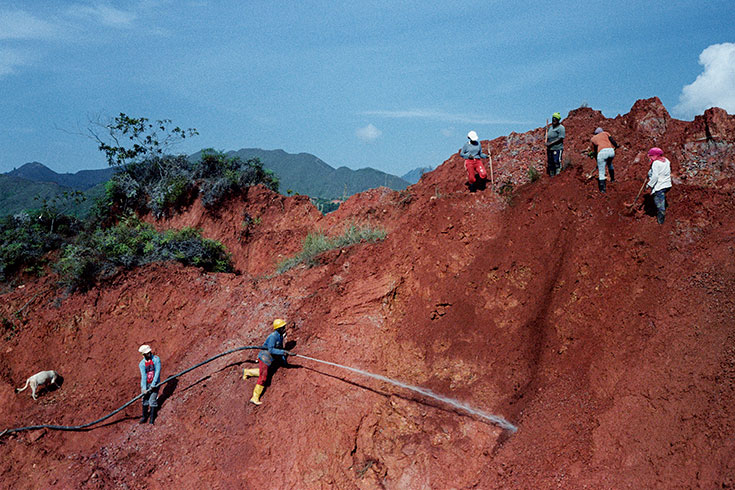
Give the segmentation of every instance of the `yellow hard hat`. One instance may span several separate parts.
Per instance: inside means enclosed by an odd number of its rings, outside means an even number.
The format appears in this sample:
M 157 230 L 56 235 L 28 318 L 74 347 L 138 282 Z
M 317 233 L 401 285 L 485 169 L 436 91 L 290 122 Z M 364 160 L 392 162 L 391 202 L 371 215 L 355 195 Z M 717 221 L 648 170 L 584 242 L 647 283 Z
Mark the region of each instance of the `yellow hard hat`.
M 274 330 L 278 329 L 285 326 L 287 324 L 285 320 L 278 318 L 273 321 L 273 326 Z

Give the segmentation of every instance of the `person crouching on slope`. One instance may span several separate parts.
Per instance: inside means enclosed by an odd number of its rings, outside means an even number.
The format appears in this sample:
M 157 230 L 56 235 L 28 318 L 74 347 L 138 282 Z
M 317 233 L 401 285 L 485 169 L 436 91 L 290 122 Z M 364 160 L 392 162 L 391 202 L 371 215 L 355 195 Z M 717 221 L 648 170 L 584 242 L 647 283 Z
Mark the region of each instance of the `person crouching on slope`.
M 648 175 L 649 180 L 648 185 L 655 204 L 657 209 L 657 220 L 659 224 L 663 224 L 665 219 L 666 207 L 666 193 L 670 190 L 672 185 L 671 180 L 670 161 L 663 156 L 663 152 L 660 148 L 654 147 L 649 150 L 648 154 L 651 165 Z
M 465 167 L 467 171 L 469 188 L 470 192 L 475 192 L 477 188 L 476 185 L 477 182 L 476 175 L 480 178 L 483 184 L 487 177 L 486 171 L 481 159 L 489 157 L 483 153 L 476 131 L 470 131 L 467 136 L 468 140 L 461 149 L 460 156 L 465 159 Z
M 150 345 L 140 345 L 139 350 L 143 357 L 139 364 L 139 368 L 141 376 L 142 410 L 142 417 L 139 422 L 142 424 L 149 420 L 150 425 L 154 423 L 158 406 L 158 388 L 156 385 L 160 382 L 161 368 L 161 363 L 160 359 L 157 355 L 153 355 Z
M 243 374 L 243 379 L 250 377 L 259 376 L 250 402 L 256 405 L 262 405 L 260 398 L 264 390 L 265 384 L 268 379 L 273 373 L 279 365 L 287 365 L 285 357 L 292 354 L 288 351 L 283 349 L 283 344 L 285 336 L 285 332 L 287 324 L 285 320 L 279 318 L 273 321 L 273 327 L 274 331 L 268 336 L 264 344 L 264 349 L 259 352 L 258 357 L 258 368 L 244 369 Z

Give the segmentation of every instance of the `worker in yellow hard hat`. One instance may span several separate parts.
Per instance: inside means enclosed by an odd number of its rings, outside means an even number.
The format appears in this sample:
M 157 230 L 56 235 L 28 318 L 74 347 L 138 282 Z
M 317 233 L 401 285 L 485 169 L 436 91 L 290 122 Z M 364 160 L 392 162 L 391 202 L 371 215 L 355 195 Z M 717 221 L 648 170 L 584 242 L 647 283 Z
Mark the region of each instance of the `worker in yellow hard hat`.
M 261 405 L 260 398 L 263 392 L 266 381 L 279 365 L 286 365 L 286 356 L 293 355 L 288 351 L 283 349 L 286 328 L 288 324 L 285 320 L 278 318 L 273 321 L 273 331 L 267 338 L 264 344 L 264 349 L 259 352 L 258 357 L 258 368 L 244 369 L 243 378 L 259 376 L 250 402 L 256 405 Z
M 555 112 L 552 116 L 552 126 L 548 129 L 545 144 L 547 148 L 547 173 L 552 177 L 560 173 L 562 164 L 563 144 L 565 137 L 565 128 L 561 123 L 561 113 Z

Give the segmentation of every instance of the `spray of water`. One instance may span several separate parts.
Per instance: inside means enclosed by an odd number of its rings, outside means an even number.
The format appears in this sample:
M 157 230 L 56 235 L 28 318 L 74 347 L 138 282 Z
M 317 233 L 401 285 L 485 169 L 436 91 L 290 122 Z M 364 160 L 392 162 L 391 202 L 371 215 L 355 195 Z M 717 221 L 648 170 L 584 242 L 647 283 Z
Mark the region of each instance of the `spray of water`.
M 305 356 L 298 354 L 292 354 L 298 357 L 343 369 L 382 381 L 409 390 L 416 392 L 444 403 L 451 406 L 489 421 L 497 425 L 502 428 L 513 432 L 517 432 L 517 427 L 507 421 L 501 417 L 490 414 L 474 408 L 457 400 L 437 394 L 428 389 L 414 386 L 376 374 L 359 369 Z

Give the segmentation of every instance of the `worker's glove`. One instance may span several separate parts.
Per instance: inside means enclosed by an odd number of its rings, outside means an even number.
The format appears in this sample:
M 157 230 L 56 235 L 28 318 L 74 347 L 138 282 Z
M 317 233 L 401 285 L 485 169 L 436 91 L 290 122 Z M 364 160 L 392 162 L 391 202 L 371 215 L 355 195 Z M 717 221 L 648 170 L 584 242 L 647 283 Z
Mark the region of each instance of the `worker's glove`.
M 285 351 L 285 355 L 288 356 L 294 356 L 295 354 L 290 351 Z

